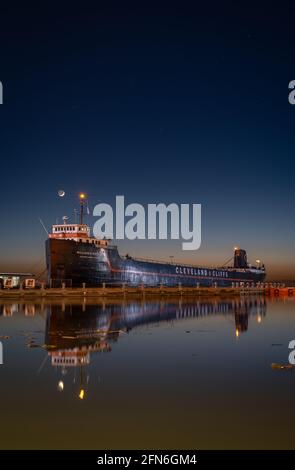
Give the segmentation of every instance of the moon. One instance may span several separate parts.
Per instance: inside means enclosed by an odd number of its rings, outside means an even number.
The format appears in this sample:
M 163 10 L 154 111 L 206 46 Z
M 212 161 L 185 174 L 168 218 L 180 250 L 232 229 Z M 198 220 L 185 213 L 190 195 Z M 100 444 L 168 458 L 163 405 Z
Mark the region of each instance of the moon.
M 65 191 L 63 190 L 59 190 L 58 193 L 59 198 L 60 197 L 64 197 L 65 195 Z

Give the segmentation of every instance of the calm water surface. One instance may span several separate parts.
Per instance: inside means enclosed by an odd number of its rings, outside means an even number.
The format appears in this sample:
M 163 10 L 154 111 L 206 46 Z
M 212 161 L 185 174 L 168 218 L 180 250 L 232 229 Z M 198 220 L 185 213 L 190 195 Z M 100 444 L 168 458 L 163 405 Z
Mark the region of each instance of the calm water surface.
M 0 305 L 0 334 L 3 347 L 3 363 L 0 367 L 0 448 L 122 448 L 193 448 L 197 449 L 224 448 L 295 448 L 294 426 L 295 422 L 295 371 L 272 370 L 271 362 L 288 364 L 288 342 L 295 338 L 295 304 L 293 299 L 271 301 L 258 297 L 241 299 L 233 298 L 195 301 L 173 300 L 95 302 L 7 303 Z

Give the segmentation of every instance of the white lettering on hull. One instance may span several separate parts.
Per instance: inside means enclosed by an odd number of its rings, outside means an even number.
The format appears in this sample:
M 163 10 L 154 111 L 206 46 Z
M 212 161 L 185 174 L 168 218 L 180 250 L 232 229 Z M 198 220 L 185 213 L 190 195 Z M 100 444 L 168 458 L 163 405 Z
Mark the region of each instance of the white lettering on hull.
M 229 273 L 227 271 L 221 270 L 217 270 L 201 268 L 197 268 L 181 266 L 176 266 L 175 270 L 176 274 L 178 274 L 186 276 L 191 276 L 210 277 L 214 277 L 225 278 L 229 277 Z

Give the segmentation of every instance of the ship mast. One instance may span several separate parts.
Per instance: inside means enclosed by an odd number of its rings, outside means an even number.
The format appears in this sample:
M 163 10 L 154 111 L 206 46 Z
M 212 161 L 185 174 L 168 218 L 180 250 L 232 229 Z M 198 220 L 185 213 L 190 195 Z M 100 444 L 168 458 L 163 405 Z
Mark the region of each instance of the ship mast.
M 86 197 L 85 193 L 80 193 L 79 197 L 80 201 L 80 225 L 83 225 L 84 209 L 84 205 L 86 198 Z

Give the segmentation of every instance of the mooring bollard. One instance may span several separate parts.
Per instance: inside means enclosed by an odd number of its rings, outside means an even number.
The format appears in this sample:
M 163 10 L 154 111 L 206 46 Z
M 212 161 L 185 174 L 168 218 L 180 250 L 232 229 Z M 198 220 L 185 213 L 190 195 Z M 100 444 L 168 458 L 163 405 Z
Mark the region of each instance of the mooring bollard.
M 141 284 L 141 290 L 142 296 L 145 296 L 145 288 L 144 284 Z
M 86 282 L 82 283 L 83 296 L 85 297 L 87 293 L 86 288 L 86 283 L 84 283 Z
M 23 285 L 23 283 L 21 282 L 19 286 L 19 288 L 20 296 L 23 297 L 24 295 L 25 288 L 24 290 Z
M 181 296 L 182 296 L 183 293 L 182 288 L 182 284 L 180 283 L 178 283 L 178 290 Z
M 125 281 L 122 285 L 123 296 L 125 299 L 126 295 L 126 285 Z
M 41 294 L 41 297 L 44 297 L 46 295 L 45 288 L 45 283 L 43 282 L 42 281 L 40 290 Z

